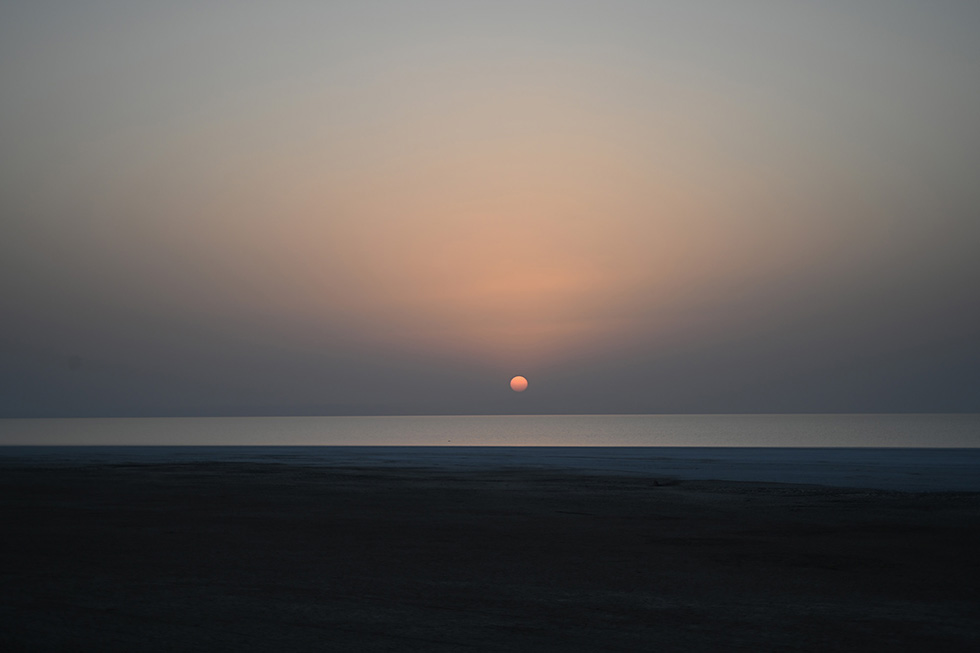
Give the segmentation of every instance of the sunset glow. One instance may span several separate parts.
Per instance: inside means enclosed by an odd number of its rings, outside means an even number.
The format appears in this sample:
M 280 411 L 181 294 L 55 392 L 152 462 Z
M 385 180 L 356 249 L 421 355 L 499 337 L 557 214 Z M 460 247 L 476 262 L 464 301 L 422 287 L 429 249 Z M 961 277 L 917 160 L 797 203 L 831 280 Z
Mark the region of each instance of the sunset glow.
M 974 402 L 972 361 L 979 345 L 977 192 L 980 49 L 970 30 L 978 10 L 959 4 L 937 12 L 875 0 L 866 8 L 823 3 L 707 3 L 699 8 L 683 3 L 521 3 L 294 3 L 239 7 L 233 21 L 221 11 L 160 4 L 110 2 L 63 12 L 10 6 L 0 10 L 2 129 L 0 277 L 11 378 L 46 378 L 59 360 L 92 361 L 73 377 L 5 394 L 14 413 L 64 400 L 86 407 L 110 398 L 114 387 L 132 388 L 134 407 L 165 384 L 172 410 L 267 403 L 283 411 L 496 411 L 487 388 L 515 368 L 554 375 L 539 393 L 538 410 L 662 411 L 748 409 L 744 382 L 786 393 L 771 409 L 849 409 L 854 384 L 880 409 L 911 404 L 890 394 L 922 386 L 936 410 Z M 857 355 L 882 363 L 866 376 L 847 372 Z M 951 369 L 950 393 L 929 390 Z M 605 395 L 588 390 L 594 378 L 604 378 Z M 71 383 L 92 373 L 91 384 L 76 392 Z

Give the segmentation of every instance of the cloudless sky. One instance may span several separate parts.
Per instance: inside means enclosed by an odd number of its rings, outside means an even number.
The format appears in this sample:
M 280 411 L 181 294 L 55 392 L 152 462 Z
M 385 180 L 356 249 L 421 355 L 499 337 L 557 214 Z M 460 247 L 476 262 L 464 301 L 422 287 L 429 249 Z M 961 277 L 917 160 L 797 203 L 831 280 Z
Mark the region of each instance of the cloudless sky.
M 950 0 L 615 2 L 175 2 L 37 0 L 0 7 L 0 416 L 669 412 L 980 411 L 980 4 Z M 507 383 L 515 373 L 528 377 L 530 389 L 515 395 Z

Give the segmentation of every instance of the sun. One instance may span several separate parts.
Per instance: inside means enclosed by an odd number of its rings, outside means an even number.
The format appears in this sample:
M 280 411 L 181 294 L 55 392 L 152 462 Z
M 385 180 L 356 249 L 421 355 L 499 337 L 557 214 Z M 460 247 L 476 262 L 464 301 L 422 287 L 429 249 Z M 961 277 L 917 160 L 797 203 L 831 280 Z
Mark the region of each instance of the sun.
M 523 376 L 518 375 L 513 377 L 510 381 L 510 386 L 513 391 L 518 392 L 523 392 L 527 389 L 528 385 L 527 379 Z

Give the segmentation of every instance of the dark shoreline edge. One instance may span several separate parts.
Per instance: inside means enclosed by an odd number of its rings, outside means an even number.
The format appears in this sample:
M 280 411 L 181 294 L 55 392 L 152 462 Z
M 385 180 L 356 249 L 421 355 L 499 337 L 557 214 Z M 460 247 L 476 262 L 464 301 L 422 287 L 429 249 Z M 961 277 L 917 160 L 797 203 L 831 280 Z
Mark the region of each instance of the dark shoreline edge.
M 567 473 L 794 484 L 923 492 L 980 492 L 980 449 L 739 447 L 595 447 L 312 446 L 135 446 L 0 446 L 0 464 L 40 465 L 196 463 L 212 462 L 305 465 L 327 468 L 425 468 L 443 471 L 488 472 L 502 469 L 553 470 Z

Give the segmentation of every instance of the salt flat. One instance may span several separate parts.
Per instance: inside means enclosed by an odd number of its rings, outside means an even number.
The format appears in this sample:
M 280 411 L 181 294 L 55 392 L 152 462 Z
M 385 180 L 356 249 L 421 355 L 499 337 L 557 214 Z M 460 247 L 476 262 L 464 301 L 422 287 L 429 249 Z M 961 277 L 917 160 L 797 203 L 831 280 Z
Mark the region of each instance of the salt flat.
M 980 643 L 980 564 L 980 493 L 918 493 L 778 483 L 684 480 L 666 475 L 523 467 L 410 466 L 397 456 L 379 464 L 303 464 L 281 461 L 26 459 L 8 456 L 0 464 L 0 644 L 4 650 L 450 651 L 800 650 L 975 650 Z

